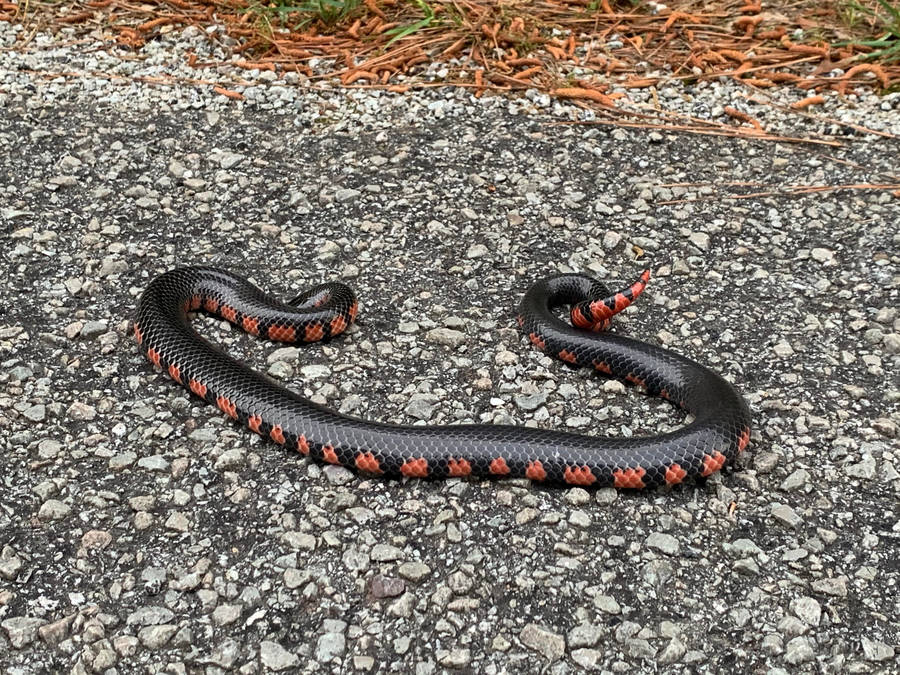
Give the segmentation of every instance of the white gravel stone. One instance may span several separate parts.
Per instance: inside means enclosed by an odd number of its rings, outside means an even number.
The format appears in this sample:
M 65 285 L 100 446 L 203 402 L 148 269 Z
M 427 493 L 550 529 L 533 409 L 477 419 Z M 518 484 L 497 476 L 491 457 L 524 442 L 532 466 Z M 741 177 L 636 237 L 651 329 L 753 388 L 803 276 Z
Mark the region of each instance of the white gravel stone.
M 260 660 L 263 666 L 277 672 L 295 668 L 299 665 L 300 659 L 294 654 L 290 652 L 276 642 L 265 640 L 260 643 Z

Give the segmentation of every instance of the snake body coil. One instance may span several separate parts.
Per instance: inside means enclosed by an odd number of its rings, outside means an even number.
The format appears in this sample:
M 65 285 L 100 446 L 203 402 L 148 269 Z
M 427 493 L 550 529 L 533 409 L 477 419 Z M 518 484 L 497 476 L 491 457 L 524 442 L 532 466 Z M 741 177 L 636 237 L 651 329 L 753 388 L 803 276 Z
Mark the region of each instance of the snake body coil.
M 742 451 L 750 439 L 750 415 L 746 403 L 731 385 L 711 370 L 671 351 L 615 334 L 601 333 L 613 315 L 625 307 L 644 290 L 649 273 L 627 289 L 613 294 L 593 278 L 575 274 L 558 275 L 535 283 L 524 296 L 517 320 L 536 347 L 573 365 L 592 367 L 607 375 L 645 387 L 648 393 L 668 399 L 694 416 L 694 420 L 679 430 L 653 437 L 635 438 L 592 437 L 551 430 L 497 425 L 404 426 L 366 421 L 346 416 L 304 398 L 236 360 L 198 335 L 189 322 L 189 311 L 201 310 L 221 317 L 252 334 L 283 342 L 309 342 L 330 338 L 343 332 L 356 317 L 357 301 L 352 289 L 338 282 L 315 287 L 286 303 L 276 300 L 239 276 L 210 267 L 188 267 L 172 270 L 153 279 L 139 300 L 134 333 L 147 357 L 185 387 L 252 430 L 318 460 L 390 476 L 431 477 L 462 476 L 515 476 L 580 485 L 646 488 L 712 474 Z M 572 327 L 555 317 L 551 310 L 558 305 L 571 305 Z

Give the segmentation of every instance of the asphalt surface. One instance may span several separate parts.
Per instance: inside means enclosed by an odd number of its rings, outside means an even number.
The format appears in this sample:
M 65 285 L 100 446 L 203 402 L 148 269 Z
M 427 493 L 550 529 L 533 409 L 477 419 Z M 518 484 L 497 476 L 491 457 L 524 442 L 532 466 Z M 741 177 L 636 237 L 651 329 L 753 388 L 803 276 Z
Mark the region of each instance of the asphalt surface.
M 0 664 L 5 672 L 438 672 L 453 668 L 471 672 L 894 672 L 898 650 L 900 349 L 899 200 L 889 192 L 863 190 L 726 198 L 798 185 L 884 183 L 896 172 L 898 141 L 839 129 L 840 148 L 755 142 L 576 125 L 455 94 L 394 95 L 308 91 L 289 112 L 200 98 L 186 111 L 150 105 L 91 105 L 91 93 L 56 81 L 54 90 L 9 88 L 0 105 L 0 218 L 5 238 L 0 306 L 0 481 Z M 199 330 L 257 368 L 333 408 L 371 419 L 404 423 L 509 422 L 599 434 L 654 434 L 684 421 L 669 404 L 549 359 L 532 349 L 515 327 L 515 306 L 532 279 L 560 270 L 585 270 L 614 282 L 629 282 L 648 266 L 654 281 L 614 329 L 681 352 L 722 373 L 744 393 L 755 417 L 751 444 L 737 465 L 701 484 L 648 493 L 545 488 L 520 481 L 385 481 L 316 465 L 238 427 L 160 374 L 139 353 L 128 332 L 136 297 L 154 274 L 190 262 L 235 269 L 285 297 L 327 278 L 351 282 L 363 300 L 359 325 L 332 343 L 281 350 L 201 317 Z

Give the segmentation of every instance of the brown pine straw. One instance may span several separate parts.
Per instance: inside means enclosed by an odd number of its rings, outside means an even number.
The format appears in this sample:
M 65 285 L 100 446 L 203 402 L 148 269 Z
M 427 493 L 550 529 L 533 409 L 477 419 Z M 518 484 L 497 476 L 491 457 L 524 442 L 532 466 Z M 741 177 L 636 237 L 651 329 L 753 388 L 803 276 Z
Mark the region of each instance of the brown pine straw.
M 244 69 L 299 72 L 310 79 L 339 79 L 344 86 L 382 87 L 400 93 L 416 87 L 453 86 L 474 89 L 475 96 L 533 88 L 591 110 L 602 118 L 595 123 L 670 129 L 769 140 L 804 141 L 767 133 L 761 122 L 729 105 L 723 109 L 731 122 L 676 118 L 659 110 L 640 114 L 616 104 L 622 93 L 612 93 L 609 88 L 648 89 L 658 108 L 657 87 L 675 79 L 689 82 L 728 77 L 757 90 L 780 86 L 796 87 L 803 92 L 787 112 L 810 115 L 805 108 L 822 103 L 826 89 L 848 96 L 859 85 L 887 90 L 900 85 L 900 63 L 860 63 L 866 47 L 831 47 L 845 37 L 870 38 L 865 26 L 854 30 L 843 24 L 832 5 L 818 5 L 814 14 L 805 13 L 810 3 L 780 6 L 777 13 L 755 0 L 724 0 L 713 4 L 694 0 L 672 0 L 667 9 L 653 15 L 646 5 L 616 0 L 600 0 L 598 11 L 591 0 L 533 0 L 521 2 L 485 0 L 427 0 L 435 13 L 435 22 L 397 40 L 391 30 L 410 26 L 424 16 L 416 3 L 393 0 L 366 0 L 335 25 L 325 25 L 310 13 L 287 12 L 281 16 L 268 10 L 268 0 L 94 0 L 84 2 L 35 0 L 16 4 L 0 0 L 0 20 L 18 21 L 34 29 L 13 48 L 24 49 L 37 30 L 59 28 L 105 35 L 110 42 L 136 52 L 162 32 L 193 25 L 215 40 L 205 29 L 215 24 L 237 42 L 224 64 L 202 63 L 194 53 L 185 57 L 189 66 L 235 65 Z M 423 82 L 418 75 L 432 62 L 443 62 L 450 75 L 442 82 Z M 335 66 L 327 73 L 314 75 L 306 62 L 314 58 L 330 58 Z M 225 83 L 215 83 L 221 95 L 240 101 L 241 93 Z M 797 28 L 817 39 L 804 43 L 794 36 Z M 828 74 L 838 68 L 845 70 L 840 78 Z M 622 46 L 609 46 L 614 37 Z

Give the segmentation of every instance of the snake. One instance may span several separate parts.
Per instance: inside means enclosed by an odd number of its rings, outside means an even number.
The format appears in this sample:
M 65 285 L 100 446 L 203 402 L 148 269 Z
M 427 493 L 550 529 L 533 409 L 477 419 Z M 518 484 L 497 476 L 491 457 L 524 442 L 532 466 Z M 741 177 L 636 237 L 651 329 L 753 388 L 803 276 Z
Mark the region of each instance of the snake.
M 236 359 L 200 335 L 191 324 L 197 311 L 224 319 L 249 334 L 277 342 L 294 343 L 329 340 L 345 332 L 357 317 L 359 305 L 355 292 L 343 282 L 331 281 L 315 286 L 284 302 L 235 273 L 209 266 L 186 266 L 165 271 L 151 280 L 139 298 L 133 326 L 135 339 L 149 361 L 194 395 L 215 406 L 238 423 L 276 443 L 320 462 L 344 466 L 364 474 L 398 478 L 513 477 L 566 485 L 641 489 L 701 480 L 734 460 L 749 444 L 751 419 L 748 405 L 736 388 L 713 370 L 671 350 L 607 330 L 613 317 L 640 296 L 649 281 L 650 270 L 624 289 L 612 293 L 601 281 L 581 273 L 560 273 L 534 282 L 522 297 L 516 319 L 532 345 L 570 366 L 592 368 L 603 376 L 634 385 L 683 409 L 693 419 L 676 429 L 658 435 L 609 437 L 528 426 L 493 424 L 405 425 L 351 417 L 306 398 Z M 569 307 L 569 323 L 558 317 L 560 307 Z

